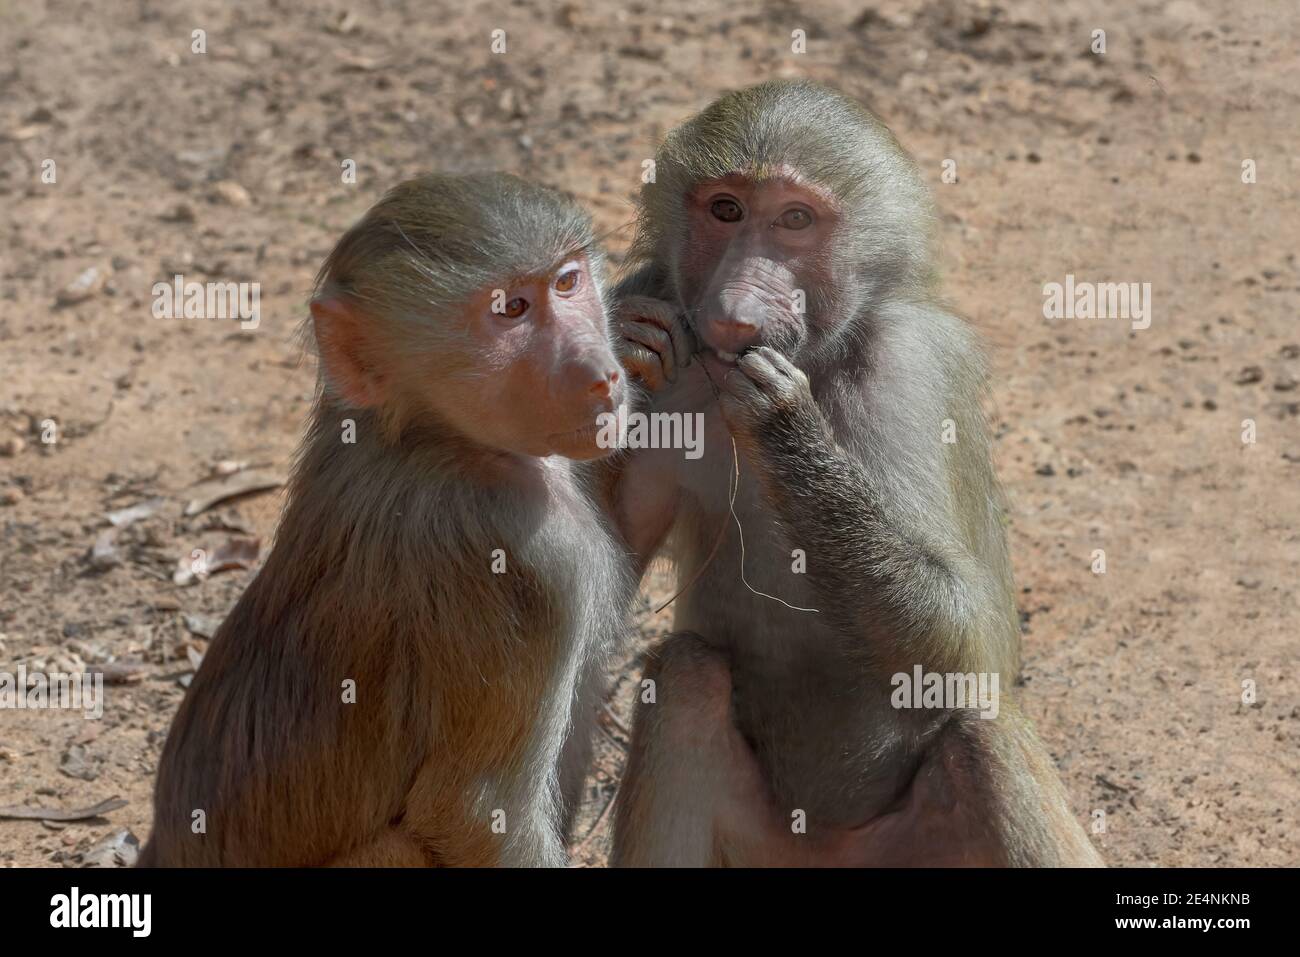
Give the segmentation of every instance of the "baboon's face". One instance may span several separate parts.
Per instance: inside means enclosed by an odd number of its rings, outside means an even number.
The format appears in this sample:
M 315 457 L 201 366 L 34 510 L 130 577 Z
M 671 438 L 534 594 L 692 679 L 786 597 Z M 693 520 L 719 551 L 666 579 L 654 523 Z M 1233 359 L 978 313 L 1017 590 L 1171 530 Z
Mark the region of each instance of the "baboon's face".
M 597 445 L 598 415 L 616 410 L 624 396 L 623 374 L 610 346 L 607 316 L 597 283 L 586 256 L 573 256 L 545 275 L 520 277 L 471 299 L 465 317 L 475 362 L 457 373 L 433 400 L 439 412 L 470 437 L 503 450 L 535 456 L 560 455 L 576 459 L 598 458 L 612 451 Z
M 748 348 L 760 344 L 771 346 L 794 357 L 810 338 L 810 306 L 824 300 L 823 290 L 831 284 L 829 250 L 839 220 L 833 199 L 807 183 L 791 170 L 780 176 L 756 180 L 740 173 L 698 184 L 685 199 L 688 229 L 678 273 L 681 294 L 708 361 L 729 366 Z

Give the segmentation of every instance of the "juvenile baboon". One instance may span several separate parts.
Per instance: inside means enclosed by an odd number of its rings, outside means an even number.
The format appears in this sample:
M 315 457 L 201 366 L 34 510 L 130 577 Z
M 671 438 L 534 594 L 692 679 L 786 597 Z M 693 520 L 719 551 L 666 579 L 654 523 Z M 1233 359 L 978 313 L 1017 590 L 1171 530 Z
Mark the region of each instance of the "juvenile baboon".
M 656 180 L 643 187 L 632 274 L 616 289 L 626 366 L 654 392 L 652 411 L 705 414 L 704 456 L 694 461 L 673 450 L 638 450 L 621 467 L 614 505 L 621 529 L 643 564 L 664 547 L 679 569 L 675 629 L 651 659 L 615 823 L 615 861 L 624 864 L 1092 864 L 1099 860 L 1067 805 L 1055 768 L 1008 691 L 1018 672 L 1019 632 L 1000 504 L 980 401 L 986 374 L 974 335 L 936 298 L 928 197 L 915 165 L 880 119 L 851 99 L 809 82 L 771 82 L 726 95 L 669 135 L 656 156 Z M 928 674 L 1000 676 L 1001 710 L 991 720 L 966 701 L 928 708 L 894 707 L 895 679 L 919 666 Z M 739 476 L 733 492 L 733 438 Z
M 426 176 L 396 186 L 341 238 L 319 272 L 310 323 L 321 361 L 320 389 L 272 553 L 216 635 L 172 726 L 159 769 L 153 834 L 141 857 L 144 865 L 562 865 L 561 746 L 574 714 L 586 716 L 603 648 L 621 629 L 632 585 L 623 548 L 591 496 L 586 460 L 598 457 L 596 417 L 621 403 L 625 383 L 613 353 L 602 294 L 603 259 L 585 213 L 549 190 L 504 175 Z M 565 762 L 569 788 L 580 781 L 585 739 L 577 733 Z

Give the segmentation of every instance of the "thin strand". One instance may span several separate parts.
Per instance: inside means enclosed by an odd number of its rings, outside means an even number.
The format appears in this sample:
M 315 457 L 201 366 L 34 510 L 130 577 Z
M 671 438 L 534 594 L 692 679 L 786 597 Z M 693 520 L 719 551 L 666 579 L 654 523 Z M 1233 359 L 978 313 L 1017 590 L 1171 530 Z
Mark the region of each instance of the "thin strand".
M 732 435 L 733 457 L 733 473 L 730 491 L 729 509 L 739 533 L 741 550 L 740 573 L 742 582 L 753 594 L 774 600 L 793 610 L 819 614 L 819 609 L 795 606 L 778 597 L 757 590 L 747 581 L 744 572 L 745 547 L 743 537 L 743 528 L 734 507 L 739 485 L 738 447 Z M 656 615 L 662 612 L 694 584 L 713 561 L 724 538 L 726 527 L 724 522 L 708 556 L 685 585 L 654 611 Z M 678 294 L 678 302 L 688 326 L 699 342 L 699 337 L 691 320 L 691 314 Z M 709 382 L 716 401 L 720 396 L 720 390 L 708 369 L 701 361 L 701 368 Z
M 793 610 L 804 612 L 819 613 L 819 609 L 795 606 L 776 596 L 762 592 L 754 588 L 746 579 L 744 569 L 745 550 L 742 527 L 734 506 L 739 484 L 738 449 L 733 435 L 732 438 L 733 452 L 734 484 L 731 491 L 730 502 L 731 514 L 734 520 L 740 536 L 740 574 L 742 582 L 750 591 L 756 595 L 774 600 Z
M 702 563 L 687 583 L 679 589 L 676 593 L 652 612 L 656 615 L 662 612 L 687 590 L 693 586 L 715 557 L 725 535 L 727 524 L 723 522 L 710 552 L 704 563 Z

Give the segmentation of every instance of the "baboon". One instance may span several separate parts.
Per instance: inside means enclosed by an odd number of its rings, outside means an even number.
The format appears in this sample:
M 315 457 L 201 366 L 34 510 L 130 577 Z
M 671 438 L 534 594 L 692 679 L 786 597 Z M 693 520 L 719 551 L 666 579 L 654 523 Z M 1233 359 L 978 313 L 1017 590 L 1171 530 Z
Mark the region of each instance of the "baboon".
M 395 187 L 341 238 L 319 272 L 309 323 L 322 365 L 318 395 L 272 552 L 215 637 L 170 729 L 157 776 L 154 829 L 140 861 L 146 865 L 564 865 L 562 775 L 570 808 L 585 764 L 585 733 L 580 727 L 564 741 L 574 718 L 593 714 L 602 652 L 621 631 L 633 584 L 625 550 L 594 496 L 590 461 L 609 452 L 597 445 L 597 416 L 620 405 L 626 384 L 613 352 L 602 287 L 603 258 L 585 213 L 555 193 L 511 176 L 424 175 Z
M 704 455 L 693 461 L 672 450 L 636 450 L 619 466 L 613 509 L 641 567 L 662 548 L 679 570 L 673 634 L 654 653 L 634 724 L 631 754 L 615 817 L 614 861 L 625 865 L 900 864 L 1054 865 L 1100 863 L 1069 807 L 1053 764 L 1009 693 L 1019 668 L 1019 630 L 1000 502 L 980 400 L 987 375 L 974 334 L 937 296 L 929 199 L 915 164 L 880 119 L 852 99 L 810 82 L 770 82 L 726 95 L 668 135 L 656 157 L 656 180 L 643 186 L 630 273 L 615 291 L 626 366 L 653 394 L 653 411 L 704 413 Z M 998 717 L 987 720 L 968 700 L 930 708 L 896 708 L 893 675 L 909 676 L 918 665 L 929 675 L 999 675 L 1003 692 Z

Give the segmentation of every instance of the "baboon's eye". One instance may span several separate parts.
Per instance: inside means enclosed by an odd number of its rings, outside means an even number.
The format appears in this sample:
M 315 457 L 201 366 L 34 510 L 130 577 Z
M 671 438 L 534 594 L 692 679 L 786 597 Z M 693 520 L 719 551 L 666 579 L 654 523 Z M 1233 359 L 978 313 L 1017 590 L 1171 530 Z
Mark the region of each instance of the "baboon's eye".
M 522 298 L 517 297 L 507 302 L 504 307 L 502 314 L 509 318 L 518 318 L 524 314 L 529 308 L 529 302 Z
M 812 215 L 807 209 L 796 207 L 785 211 L 777 221 L 777 225 L 792 230 L 803 230 L 812 224 Z
M 719 197 L 713 201 L 710 208 L 713 216 L 717 219 L 724 222 L 738 222 L 743 218 L 744 212 L 739 202 L 730 197 Z
M 558 291 L 563 293 L 572 291 L 577 288 L 580 282 L 580 271 L 576 269 L 565 272 L 554 282 L 554 288 Z

